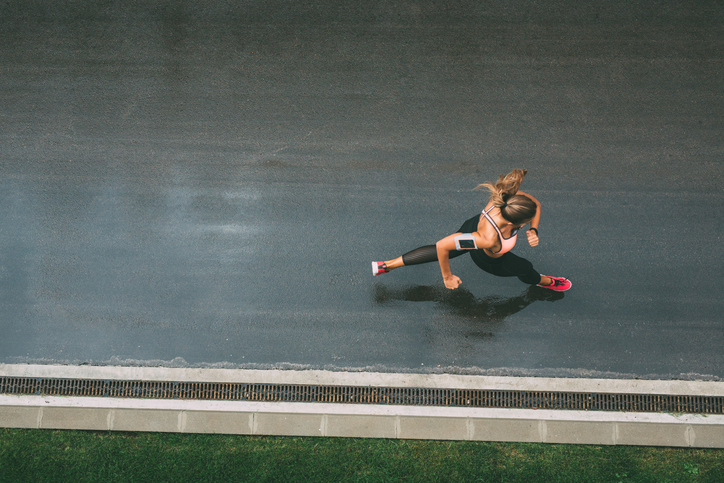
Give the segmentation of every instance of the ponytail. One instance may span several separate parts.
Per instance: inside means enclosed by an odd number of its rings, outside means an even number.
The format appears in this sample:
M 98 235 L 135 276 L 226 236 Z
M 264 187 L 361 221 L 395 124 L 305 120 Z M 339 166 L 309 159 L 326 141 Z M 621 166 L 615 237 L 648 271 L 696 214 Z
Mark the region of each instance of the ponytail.
M 489 201 L 494 206 L 500 209 L 502 217 L 513 224 L 523 224 L 532 219 L 535 215 L 537 211 L 537 206 L 531 199 L 526 196 L 516 194 L 528 170 L 515 169 L 507 175 L 500 175 L 497 183 L 493 184 L 489 182 L 478 185 L 475 189 L 486 188 L 490 193 Z

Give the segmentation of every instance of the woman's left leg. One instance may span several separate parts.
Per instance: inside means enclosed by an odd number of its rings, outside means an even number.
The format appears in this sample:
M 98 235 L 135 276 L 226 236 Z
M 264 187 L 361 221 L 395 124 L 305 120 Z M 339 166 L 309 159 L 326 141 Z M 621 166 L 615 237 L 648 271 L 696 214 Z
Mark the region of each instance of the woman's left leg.
M 571 282 L 565 278 L 559 277 L 552 277 L 540 275 L 529 261 L 510 252 L 504 254 L 498 258 L 494 258 L 487 256 L 483 251 L 476 251 L 471 253 L 472 258 L 478 267 L 491 274 L 504 277 L 509 276 L 516 276 L 523 282 L 532 285 L 536 285 L 556 291 L 565 291 L 571 288 Z
M 534 268 L 531 262 L 510 252 L 504 254 L 498 258 L 489 257 L 481 249 L 471 253 L 471 257 L 477 266 L 488 273 L 498 276 L 507 277 L 516 276 L 524 283 L 534 285 L 546 282 L 543 278 Z

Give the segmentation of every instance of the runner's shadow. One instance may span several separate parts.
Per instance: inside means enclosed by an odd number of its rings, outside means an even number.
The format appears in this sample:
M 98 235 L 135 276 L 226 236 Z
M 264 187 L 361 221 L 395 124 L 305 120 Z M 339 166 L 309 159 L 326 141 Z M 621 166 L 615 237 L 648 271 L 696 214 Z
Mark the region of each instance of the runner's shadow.
M 455 314 L 462 317 L 496 321 L 500 321 L 522 310 L 532 303 L 539 301 L 546 301 L 553 302 L 564 298 L 564 294 L 535 286 L 531 286 L 519 296 L 509 298 L 493 296 L 478 298 L 464 288 L 449 290 L 443 287 L 417 286 L 394 290 L 377 284 L 374 289 L 374 299 L 377 304 L 384 304 L 394 301 L 423 302 L 436 302 L 448 308 Z

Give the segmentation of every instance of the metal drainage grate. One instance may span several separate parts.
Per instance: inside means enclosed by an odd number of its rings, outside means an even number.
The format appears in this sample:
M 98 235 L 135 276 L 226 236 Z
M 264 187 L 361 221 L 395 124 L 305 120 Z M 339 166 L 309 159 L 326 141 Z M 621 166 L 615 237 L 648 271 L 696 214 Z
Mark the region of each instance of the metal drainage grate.
M 20 395 L 76 396 L 128 398 L 219 400 L 271 402 L 303 402 L 460 407 L 610 411 L 724 414 L 724 397 L 717 396 L 626 394 L 466 389 L 377 387 L 275 384 L 104 380 L 7 377 L 0 376 L 0 394 Z

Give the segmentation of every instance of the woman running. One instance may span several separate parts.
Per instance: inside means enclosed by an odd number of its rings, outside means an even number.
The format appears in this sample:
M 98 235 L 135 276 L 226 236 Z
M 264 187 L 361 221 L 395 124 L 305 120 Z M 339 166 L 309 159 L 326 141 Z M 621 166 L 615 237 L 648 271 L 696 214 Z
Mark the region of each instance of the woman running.
M 377 276 L 400 267 L 438 261 L 440 266 L 445 286 L 449 289 L 457 289 L 462 282 L 460 278 L 452 274 L 450 267 L 449 260 L 469 252 L 475 264 L 483 270 L 491 274 L 502 277 L 517 276 L 522 282 L 558 291 L 565 291 L 571 288 L 571 282 L 565 278 L 540 275 L 529 261 L 510 252 L 515 245 L 519 229 L 530 222 L 530 227 L 526 232 L 528 242 L 532 248 L 539 244 L 538 229 L 541 214 L 539 201 L 532 196 L 519 190 L 527 170 L 516 169 L 507 175 L 501 175 L 496 184 L 484 183 L 475 188 L 487 188 L 491 195 L 485 208 L 480 215 L 475 216 L 464 222 L 457 232 L 442 239 L 435 245 L 423 246 L 394 259 L 382 262 L 372 262 L 373 275 Z

